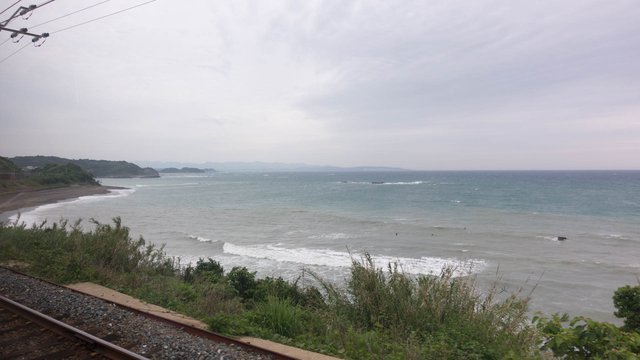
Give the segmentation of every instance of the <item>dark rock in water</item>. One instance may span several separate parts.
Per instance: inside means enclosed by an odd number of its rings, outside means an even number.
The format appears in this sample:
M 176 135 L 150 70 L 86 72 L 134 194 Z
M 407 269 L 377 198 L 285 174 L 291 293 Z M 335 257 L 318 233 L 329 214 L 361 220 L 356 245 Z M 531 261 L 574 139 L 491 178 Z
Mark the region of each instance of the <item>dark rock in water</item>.
M 557 239 L 559 241 L 563 241 L 567 240 L 567 237 L 562 236 L 558 236 Z
M 372 181 L 371 184 L 384 184 L 384 182 L 380 181 Z

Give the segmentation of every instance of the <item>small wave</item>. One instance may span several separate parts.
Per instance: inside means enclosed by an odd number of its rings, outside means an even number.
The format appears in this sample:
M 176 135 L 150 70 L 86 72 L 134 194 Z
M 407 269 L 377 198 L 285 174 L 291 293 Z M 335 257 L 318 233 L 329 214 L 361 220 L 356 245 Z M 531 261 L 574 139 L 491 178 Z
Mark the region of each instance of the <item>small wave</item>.
M 223 243 L 223 253 L 253 258 L 295 263 L 306 265 L 337 267 L 350 267 L 352 263 L 352 255 L 347 252 L 342 252 L 324 249 L 316 249 L 298 248 L 292 249 L 274 245 L 261 245 L 241 246 L 230 243 Z M 476 259 L 464 260 L 452 258 L 424 257 L 416 258 L 396 257 L 384 255 L 371 256 L 376 266 L 384 268 L 390 263 L 397 263 L 404 272 L 412 274 L 439 274 L 444 267 L 456 267 L 456 277 L 479 271 L 486 267 L 485 261 Z
M 544 239 L 550 241 L 558 242 L 567 240 L 566 237 L 556 236 L 536 236 L 536 238 L 539 238 Z
M 186 182 L 188 183 L 168 184 L 136 184 L 135 187 L 140 188 L 147 188 L 145 187 L 158 188 L 172 187 L 193 186 L 198 185 L 201 183 L 195 182 Z
M 427 181 L 423 181 L 401 182 L 395 182 L 373 181 L 358 181 L 360 182 L 352 181 L 342 181 L 338 183 L 347 184 L 368 185 L 416 185 L 427 184 L 431 183 Z
M 105 200 L 129 196 L 135 192 L 135 189 L 131 189 L 109 189 L 109 193 L 105 194 L 99 194 L 95 195 L 83 196 L 73 199 L 39 206 L 32 210 L 20 214 L 20 223 L 24 223 L 28 226 L 39 223 L 43 220 L 42 213 L 46 212 L 50 210 L 69 205 L 90 203 Z M 9 217 L 9 221 L 16 222 L 19 216 L 17 213 Z
M 631 240 L 631 238 L 621 234 L 597 234 L 601 237 L 603 237 L 607 239 L 622 240 Z
M 327 234 L 316 235 L 312 235 L 307 238 L 312 239 L 330 239 L 334 240 L 343 239 L 348 239 L 357 238 L 357 236 L 344 233 L 325 233 Z
M 217 240 L 207 239 L 209 238 L 202 237 L 195 235 L 188 235 L 189 238 L 192 239 L 202 242 L 217 242 Z

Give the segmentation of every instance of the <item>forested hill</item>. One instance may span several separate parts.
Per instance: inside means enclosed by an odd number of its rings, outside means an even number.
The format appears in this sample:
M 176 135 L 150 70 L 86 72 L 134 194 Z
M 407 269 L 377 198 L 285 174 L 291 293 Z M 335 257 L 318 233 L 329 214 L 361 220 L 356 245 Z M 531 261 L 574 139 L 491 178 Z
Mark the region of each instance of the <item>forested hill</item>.
M 124 161 L 93 160 L 85 159 L 69 159 L 52 156 L 20 156 L 11 158 L 11 161 L 21 168 L 32 167 L 43 167 L 49 164 L 65 165 L 70 163 L 78 166 L 91 174 L 95 177 L 102 178 L 148 178 L 159 177 L 158 172 L 151 168 L 142 168 L 135 164 Z

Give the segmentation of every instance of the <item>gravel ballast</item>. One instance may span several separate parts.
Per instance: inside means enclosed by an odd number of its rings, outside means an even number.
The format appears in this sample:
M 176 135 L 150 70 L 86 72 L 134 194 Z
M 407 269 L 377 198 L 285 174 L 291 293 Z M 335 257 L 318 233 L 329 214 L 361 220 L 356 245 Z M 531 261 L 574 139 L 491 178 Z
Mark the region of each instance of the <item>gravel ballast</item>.
M 0 293 L 4 296 L 115 344 L 152 359 L 216 359 L 221 360 L 244 359 L 272 359 L 270 356 L 252 352 L 233 344 L 219 343 L 191 335 L 171 325 L 126 310 L 105 301 L 12 272 L 0 267 Z

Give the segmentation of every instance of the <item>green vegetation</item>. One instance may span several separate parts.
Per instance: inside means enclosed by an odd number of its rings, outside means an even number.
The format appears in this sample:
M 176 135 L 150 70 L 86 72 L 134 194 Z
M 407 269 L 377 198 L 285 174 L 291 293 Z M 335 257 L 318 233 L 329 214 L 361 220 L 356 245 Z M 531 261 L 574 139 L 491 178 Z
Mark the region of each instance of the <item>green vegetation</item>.
M 91 174 L 88 173 L 78 166 L 73 164 L 58 165 L 56 164 L 50 164 L 40 168 L 34 169 L 29 178 L 29 180 L 42 185 L 59 185 L 82 184 L 87 184 L 98 185 L 98 183 Z
M 624 319 L 625 327 L 626 330 L 634 331 L 640 331 L 640 285 L 633 287 L 628 285 L 618 289 L 615 293 L 613 298 L 615 307 L 617 310 L 615 313 L 616 316 Z
M 12 174 L 15 172 L 20 172 L 20 168 L 13 163 L 13 162 L 8 159 L 4 157 L 0 156 L 0 174 Z
M 571 319 L 566 315 L 560 316 L 556 314 L 550 318 L 533 318 L 544 337 L 543 349 L 549 349 L 557 356 L 561 356 L 567 359 L 640 359 L 640 334 L 636 331 L 626 331 L 612 324 L 603 322 L 597 322 L 585 317 L 576 317 Z
M 498 298 L 491 288 L 482 296 L 472 277 L 454 277 L 454 269 L 444 269 L 439 276 L 409 277 L 391 263 L 386 270 L 376 268 L 368 254 L 352 262 L 351 273 L 344 287 L 337 287 L 305 272 L 294 283 L 278 278 L 260 279 L 246 267 L 234 267 L 228 272 L 214 259 L 200 259 L 194 266 L 181 267 L 178 260 L 167 256 L 162 249 L 146 244 L 142 238 L 133 239 L 117 217 L 111 225 L 92 221 L 93 231 L 82 231 L 77 222 L 28 227 L 0 224 L 0 261 L 19 261 L 30 265 L 23 270 L 59 283 L 93 281 L 142 299 L 204 320 L 213 331 L 231 335 L 253 335 L 348 359 L 527 359 L 550 358 L 554 355 L 571 359 L 636 359 L 640 351 L 640 336 L 634 322 L 638 317 L 637 297 L 639 286 L 618 289 L 615 298 L 618 316 L 625 317 L 625 329 L 581 317 L 570 321 L 567 316 L 535 317 L 532 323 L 527 316 L 527 299 L 514 295 Z
M 76 184 L 99 185 L 93 176 L 74 164 L 49 164 L 39 168 L 26 172 L 22 170 L 7 158 L 0 157 L 0 192 L 11 191 L 26 188 L 55 187 Z
M 105 178 L 111 177 L 116 178 L 143 177 L 159 177 L 158 173 L 153 169 L 149 168 L 141 168 L 135 164 L 124 161 L 90 160 L 88 159 L 68 159 L 51 156 L 22 156 L 10 159 L 18 166 L 24 168 L 29 166 L 41 168 L 51 164 L 63 165 L 68 164 L 74 164 L 96 177 Z

